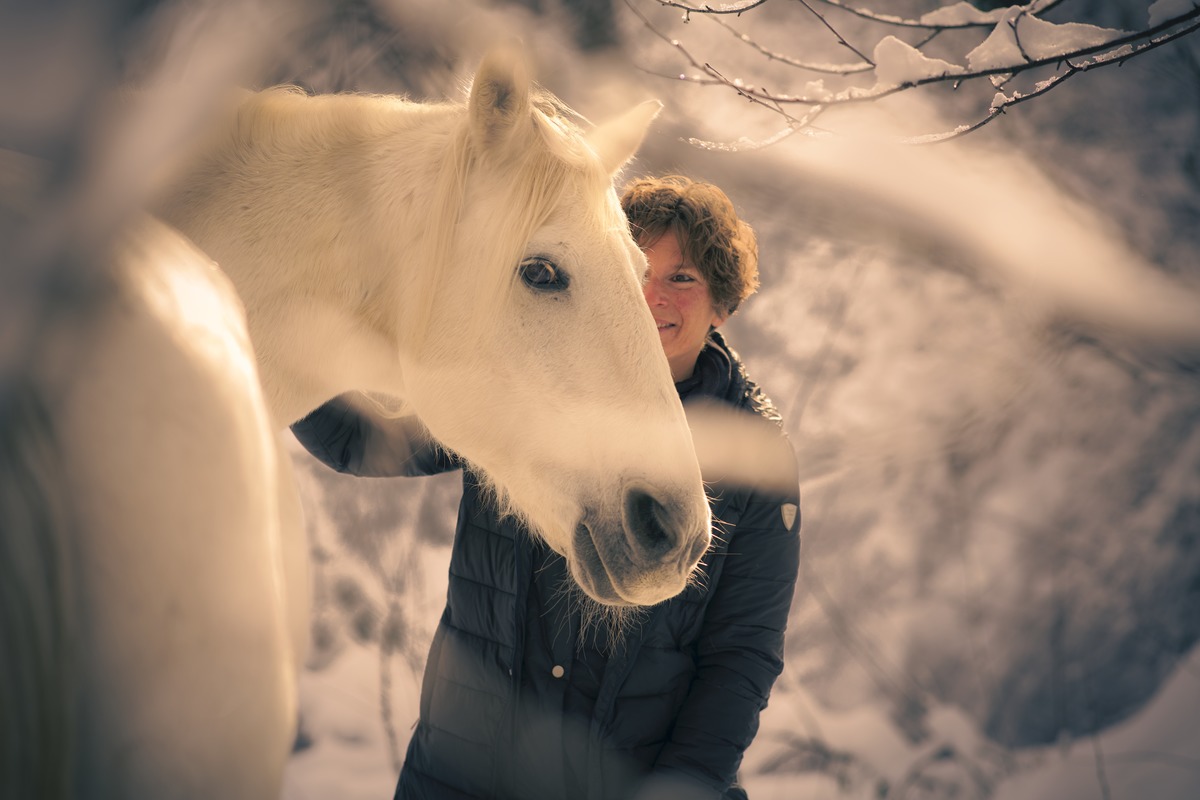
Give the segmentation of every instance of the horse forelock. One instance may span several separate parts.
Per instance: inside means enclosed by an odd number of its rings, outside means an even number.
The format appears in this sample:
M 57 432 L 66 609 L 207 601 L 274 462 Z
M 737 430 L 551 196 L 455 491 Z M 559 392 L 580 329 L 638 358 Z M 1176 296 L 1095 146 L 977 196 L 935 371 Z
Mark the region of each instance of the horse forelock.
M 461 273 L 453 269 L 460 238 L 486 238 L 486 243 L 470 261 L 472 294 L 489 299 L 471 317 L 471 333 L 481 335 L 495 325 L 515 285 L 516 269 L 533 234 L 561 204 L 565 193 L 583 185 L 598 198 L 610 182 L 586 142 L 579 116 L 549 92 L 533 90 L 527 127 L 513 150 L 500 160 L 480 151 L 470 135 L 466 103 L 418 103 L 395 97 L 358 94 L 312 96 L 297 87 L 280 86 L 244 97 L 236 111 L 232 146 L 219 151 L 236 160 L 268 140 L 273 148 L 306 150 L 313 141 L 353 141 L 372 128 L 377 142 L 387 141 L 391 131 L 406 131 L 400 142 L 421 142 L 426 168 L 406 175 L 403 185 L 424 198 L 416 207 L 425 218 L 411 227 L 402 256 L 413 267 L 403 282 L 406 312 L 397 321 L 392 304 L 379 295 L 380 329 L 394 329 L 401 339 L 419 350 L 426 344 L 435 308 L 441 303 L 464 300 Z M 470 202 L 483 209 L 483 224 L 470 231 L 461 226 Z M 447 124 L 432 126 L 437 135 L 413 137 L 415 131 L 432 130 L 426 123 L 430 114 L 442 116 Z M 378 170 L 385 180 L 396 180 L 390 167 Z M 384 219 L 375 230 L 389 230 L 394 223 Z M 386 198 L 394 189 L 386 184 L 380 196 Z
M 550 94 L 538 94 L 531 112 L 532 131 L 524 148 L 500 168 L 485 167 L 486 159 L 468 134 L 466 119 L 455 133 L 438 174 L 426 256 L 420 259 L 421 273 L 417 283 L 419 315 L 410 320 L 410 341 L 422 342 L 430 331 L 432 308 L 448 299 L 440 293 L 451 292 L 456 300 L 465 300 L 465 295 L 448 274 L 457 236 L 487 242 L 479 251 L 481 259 L 471 265 L 472 294 L 483 301 L 469 316 L 470 330 L 460 332 L 476 340 L 493 330 L 516 284 L 516 269 L 537 229 L 544 225 L 574 187 L 599 199 L 609 183 L 587 145 L 580 128 L 569 117 L 569 110 Z M 479 215 L 484 224 L 467 231 L 461 227 L 469 195 L 488 198 Z M 600 209 L 596 209 L 596 225 L 607 226 L 611 223 Z
M 590 149 L 587 144 L 580 123 L 584 121 L 581 116 L 551 93 L 543 91 L 537 91 L 532 98 L 532 117 L 535 128 L 552 154 L 564 163 L 577 168 L 586 168 L 590 163 Z

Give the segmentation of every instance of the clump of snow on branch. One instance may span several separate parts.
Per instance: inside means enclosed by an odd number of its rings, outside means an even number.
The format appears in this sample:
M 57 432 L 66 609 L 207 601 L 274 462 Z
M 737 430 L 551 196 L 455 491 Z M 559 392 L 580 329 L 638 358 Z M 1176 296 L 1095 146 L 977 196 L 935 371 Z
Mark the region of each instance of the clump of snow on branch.
M 874 49 L 873 58 L 876 66 L 875 71 L 878 86 L 897 86 L 914 83 L 922 79 L 962 72 L 962 68 L 940 59 L 926 57 L 921 51 L 893 36 L 887 36 L 880 40 Z
M 814 101 L 820 103 L 827 102 L 836 95 L 826 87 L 824 79 L 816 79 L 818 80 L 809 81 L 801 88 L 801 95 Z
M 942 7 L 922 15 L 919 20 L 922 25 L 933 27 L 951 27 L 975 24 L 986 24 L 999 22 L 1005 10 L 1001 9 L 990 11 L 984 11 L 964 1 L 950 6 Z
M 1194 10 L 1197 6 L 1196 0 L 1157 0 L 1148 9 L 1150 27 L 1155 27 L 1169 20 L 1177 18 Z
M 694 16 L 702 16 L 734 35 L 750 52 L 767 60 L 758 74 L 744 74 L 745 64 L 739 64 L 742 78 L 727 77 L 688 42 L 696 26 L 685 32 L 643 14 L 635 0 L 625 0 L 625 5 L 655 37 L 669 44 L 694 72 L 644 70 L 658 77 L 732 89 L 738 97 L 784 118 L 789 134 L 769 137 L 771 143 L 801 132 L 822 136 L 836 131 L 824 125 L 817 127 L 817 119 L 835 107 L 874 101 L 897 93 L 938 84 L 969 88 L 960 93 L 978 108 L 987 102 L 987 84 L 1003 92 L 992 95 L 985 113 L 975 113 L 975 119 L 948 130 L 905 138 L 906 143 L 945 141 L 978 130 L 1012 106 L 1041 96 L 1062 84 L 1064 79 L 1102 66 L 1125 63 L 1129 59 L 1200 31 L 1200 0 L 1147 0 L 1150 26 L 1130 31 L 1079 22 L 1049 22 L 1038 17 L 1064 0 L 1031 0 L 1022 5 L 984 11 L 963 0 L 949 0 L 944 6 L 915 17 L 893 16 L 841 0 L 823 0 L 793 4 L 804 9 L 803 23 L 812 27 L 793 45 L 805 53 L 804 59 L 780 51 L 724 20 L 724 16 L 746 17 L 766 5 L 764 0 L 746 0 L 738 4 L 696 5 L 689 0 L 642 0 L 667 8 L 684 10 L 682 27 Z M 825 38 L 858 57 L 855 63 L 832 63 L 826 58 L 808 56 Z M 776 64 L 834 77 L 827 79 L 795 81 L 772 68 Z M 899 26 L 904 32 L 873 39 L 875 46 L 859 48 L 852 43 L 874 35 L 879 26 Z M 768 16 L 762 32 L 783 26 L 785 10 Z M 937 37 L 939 58 L 927 56 L 925 46 Z M 855 80 L 862 73 L 874 73 L 874 83 L 869 87 Z M 825 5 L 857 19 L 825 14 Z M 754 148 L 767 143 L 758 136 Z
M 1019 66 L 1028 62 L 1049 59 L 1061 54 L 1099 46 L 1124 36 L 1126 32 L 1079 23 L 1054 24 L 1029 15 L 1020 6 L 1008 9 L 984 42 L 967 54 L 968 67 L 973 71 L 988 70 Z

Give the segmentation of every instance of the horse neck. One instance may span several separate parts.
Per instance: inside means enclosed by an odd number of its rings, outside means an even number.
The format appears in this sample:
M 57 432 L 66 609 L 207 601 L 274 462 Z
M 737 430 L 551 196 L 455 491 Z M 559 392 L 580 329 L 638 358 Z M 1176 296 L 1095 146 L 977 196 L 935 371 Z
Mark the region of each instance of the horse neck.
M 440 173 L 461 114 L 453 106 L 427 106 L 386 99 L 349 96 L 318 97 L 267 95 L 243 121 L 233 149 L 191 178 L 180 202 L 165 215 L 206 250 L 230 276 L 244 301 L 266 395 L 279 424 L 287 424 L 336 394 L 356 388 L 404 395 L 398 355 L 405 346 L 400 321 L 415 316 L 420 303 L 411 290 L 430 240 L 442 226 L 432 216 Z

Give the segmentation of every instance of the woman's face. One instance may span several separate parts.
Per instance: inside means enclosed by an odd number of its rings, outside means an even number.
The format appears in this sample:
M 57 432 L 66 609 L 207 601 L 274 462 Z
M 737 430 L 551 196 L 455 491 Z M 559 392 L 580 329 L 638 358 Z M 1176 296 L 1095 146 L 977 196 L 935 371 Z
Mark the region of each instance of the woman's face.
M 668 359 L 674 381 L 678 382 L 690 376 L 711 327 L 718 327 L 727 317 L 715 311 L 709 289 L 699 269 L 684 259 L 676 233 L 669 231 L 644 249 L 649 265 L 643 286 L 644 295 L 657 326 L 661 342 Z

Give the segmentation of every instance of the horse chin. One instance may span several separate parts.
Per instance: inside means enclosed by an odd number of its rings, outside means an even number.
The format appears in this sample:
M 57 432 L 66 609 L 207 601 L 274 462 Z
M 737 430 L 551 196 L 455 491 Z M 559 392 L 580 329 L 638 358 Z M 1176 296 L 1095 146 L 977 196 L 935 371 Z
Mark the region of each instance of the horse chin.
M 602 555 L 590 527 L 582 522 L 576 526 L 572 543 L 573 554 L 568 559 L 572 576 L 584 593 L 600 604 L 612 607 L 633 607 L 654 605 L 673 597 L 686 587 L 687 575 L 668 576 L 658 569 L 653 575 L 639 574 L 626 559 L 612 553 Z M 621 573 L 626 573 L 623 581 Z
M 607 606 L 627 607 L 637 605 L 624 599 L 618 592 L 604 565 L 587 526 L 581 522 L 577 525 L 573 539 L 572 554 L 568 559 L 571 575 L 584 593 L 598 603 Z

